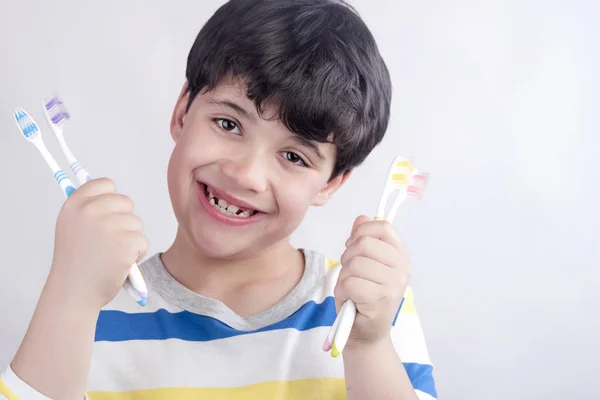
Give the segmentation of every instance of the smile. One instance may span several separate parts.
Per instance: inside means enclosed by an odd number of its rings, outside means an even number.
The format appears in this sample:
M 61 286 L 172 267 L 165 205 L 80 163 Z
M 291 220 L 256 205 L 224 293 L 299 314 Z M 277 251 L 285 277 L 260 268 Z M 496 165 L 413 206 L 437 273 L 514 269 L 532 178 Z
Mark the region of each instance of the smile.
M 201 182 L 197 182 L 197 192 L 200 203 L 202 207 L 211 218 L 221 223 L 233 226 L 241 226 L 253 223 L 262 220 L 267 214 L 246 203 L 231 196 L 219 190 Z
M 207 199 L 212 206 L 217 210 L 226 215 L 232 216 L 236 216 L 242 218 L 248 218 L 256 214 L 258 211 L 246 208 L 239 205 L 231 204 L 226 201 L 226 200 L 218 198 L 214 193 L 212 189 L 206 185 L 204 185 L 204 192 Z

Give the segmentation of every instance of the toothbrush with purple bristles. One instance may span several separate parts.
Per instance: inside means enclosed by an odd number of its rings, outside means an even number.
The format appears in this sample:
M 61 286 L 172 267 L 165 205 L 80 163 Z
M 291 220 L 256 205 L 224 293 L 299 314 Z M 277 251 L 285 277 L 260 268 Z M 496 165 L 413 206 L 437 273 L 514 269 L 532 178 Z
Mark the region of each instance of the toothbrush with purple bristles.
M 76 159 L 66 143 L 63 132 L 65 124 L 70 120 L 70 116 L 61 98 L 57 96 L 43 100 L 42 106 L 47 123 L 53 132 L 61 148 L 80 184 L 84 184 L 92 179 L 90 175 L 80 163 Z M 124 284 L 124 288 L 137 303 L 143 306 L 147 304 L 148 292 L 147 287 L 138 265 L 135 262 L 130 268 L 128 278 Z
M 83 167 L 76 159 L 66 143 L 63 132 L 65 124 L 69 121 L 70 115 L 66 109 L 63 102 L 57 95 L 48 100 L 46 98 L 43 102 L 43 108 L 46 119 L 70 165 L 73 172 L 76 176 L 80 184 L 83 184 L 91 179 L 91 177 Z

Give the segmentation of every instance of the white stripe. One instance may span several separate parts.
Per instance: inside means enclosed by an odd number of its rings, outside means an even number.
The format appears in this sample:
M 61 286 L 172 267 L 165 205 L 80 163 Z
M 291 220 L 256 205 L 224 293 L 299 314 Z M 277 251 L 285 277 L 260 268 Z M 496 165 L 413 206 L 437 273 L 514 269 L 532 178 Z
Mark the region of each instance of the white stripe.
M 402 362 L 409 363 L 415 363 L 431 365 L 431 363 L 425 339 L 418 316 L 414 314 L 404 314 L 400 313 L 395 325 L 391 331 L 391 337 L 397 352 Z
M 328 352 L 322 351 L 322 344 L 327 335 L 328 327 L 321 327 L 302 332 L 292 329 L 278 330 L 245 335 L 207 342 L 188 342 L 176 339 L 156 341 L 98 342 L 95 345 L 88 390 L 123 391 L 152 388 L 177 387 L 231 387 L 247 385 L 274 380 L 286 380 L 310 378 L 343 378 L 342 357 L 332 358 Z
M 436 398 L 426 393 L 419 390 L 415 390 L 416 393 L 419 400 L 437 400 Z
M 51 400 L 31 387 L 17 376 L 11 368 L 10 365 L 0 377 L 6 386 L 18 397 L 23 400 Z

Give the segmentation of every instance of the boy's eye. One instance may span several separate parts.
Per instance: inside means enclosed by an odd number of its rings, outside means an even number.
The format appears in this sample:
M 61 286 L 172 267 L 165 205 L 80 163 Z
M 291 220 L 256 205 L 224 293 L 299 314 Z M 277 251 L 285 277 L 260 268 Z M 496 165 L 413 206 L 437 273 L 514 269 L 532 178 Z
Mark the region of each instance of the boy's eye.
M 228 132 L 235 133 L 240 133 L 239 128 L 236 123 L 230 120 L 222 118 L 215 118 L 214 121 L 218 124 L 220 128 Z
M 292 163 L 297 165 L 306 167 L 307 165 L 302 158 L 302 157 L 295 153 L 294 152 L 284 151 L 283 153 L 283 157 L 288 161 Z

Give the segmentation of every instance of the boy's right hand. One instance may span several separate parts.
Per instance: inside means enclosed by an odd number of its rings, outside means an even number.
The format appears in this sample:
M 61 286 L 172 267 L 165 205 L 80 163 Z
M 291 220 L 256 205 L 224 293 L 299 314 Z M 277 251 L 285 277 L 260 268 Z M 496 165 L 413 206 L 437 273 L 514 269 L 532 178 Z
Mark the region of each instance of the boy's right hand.
M 129 197 L 116 193 L 114 184 L 110 179 L 102 178 L 87 182 L 75 191 L 64 204 L 57 218 L 53 260 L 48 283 L 66 295 L 72 300 L 82 302 L 98 310 L 113 299 L 126 279 L 131 265 L 143 259 L 148 248 L 148 241 L 142 232 L 143 224 L 140 218 L 133 214 L 133 202 Z

